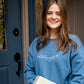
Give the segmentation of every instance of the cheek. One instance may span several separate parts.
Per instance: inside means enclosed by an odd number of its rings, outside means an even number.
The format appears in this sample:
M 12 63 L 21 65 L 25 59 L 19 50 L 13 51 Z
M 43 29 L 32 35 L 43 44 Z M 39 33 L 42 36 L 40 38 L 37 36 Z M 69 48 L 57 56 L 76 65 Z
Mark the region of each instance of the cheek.
M 49 20 L 50 18 L 49 14 L 48 16 L 47 14 L 46 19 Z
M 61 17 L 59 15 L 58 17 L 59 21 L 61 21 Z
M 62 17 L 60 15 L 59 19 L 62 23 Z
M 49 18 L 51 17 L 47 16 L 46 19 L 47 24 L 48 26 Z
M 47 15 L 46 18 L 46 22 L 48 18 L 48 17 Z

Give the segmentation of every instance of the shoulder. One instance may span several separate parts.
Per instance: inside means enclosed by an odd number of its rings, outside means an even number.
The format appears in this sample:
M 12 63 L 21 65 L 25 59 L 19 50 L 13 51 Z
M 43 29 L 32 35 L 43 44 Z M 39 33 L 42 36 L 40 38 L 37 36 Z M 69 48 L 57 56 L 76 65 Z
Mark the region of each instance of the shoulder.
M 80 39 L 77 35 L 73 34 L 69 34 L 69 38 L 73 40 L 78 44 L 76 45 L 80 45 L 83 46 L 83 45 Z
M 36 37 L 31 43 L 28 50 L 29 52 L 33 52 L 35 50 L 36 51 L 37 42 L 39 37 Z
M 30 47 L 32 47 L 36 45 L 37 45 L 37 43 L 38 37 L 37 37 L 31 42 Z
M 69 34 L 69 38 L 73 40 L 78 39 L 80 38 L 76 35 L 74 34 Z
M 84 55 L 84 47 L 80 39 L 77 35 L 71 34 L 69 34 L 70 39 L 71 39 L 77 43 L 77 48 L 75 53 L 73 54 L 78 53 L 82 52 Z M 72 44 L 72 46 L 72 51 L 74 48 Z
M 36 44 L 38 39 L 38 37 L 34 38 L 35 39 L 31 42 L 30 46 Z

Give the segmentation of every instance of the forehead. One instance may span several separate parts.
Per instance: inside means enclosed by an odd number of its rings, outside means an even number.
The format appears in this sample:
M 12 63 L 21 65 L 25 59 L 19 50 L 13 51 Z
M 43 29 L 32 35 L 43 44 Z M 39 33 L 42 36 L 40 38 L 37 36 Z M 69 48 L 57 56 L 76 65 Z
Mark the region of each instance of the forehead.
M 55 3 L 54 3 L 49 7 L 48 11 L 60 11 L 60 10 L 59 6 Z

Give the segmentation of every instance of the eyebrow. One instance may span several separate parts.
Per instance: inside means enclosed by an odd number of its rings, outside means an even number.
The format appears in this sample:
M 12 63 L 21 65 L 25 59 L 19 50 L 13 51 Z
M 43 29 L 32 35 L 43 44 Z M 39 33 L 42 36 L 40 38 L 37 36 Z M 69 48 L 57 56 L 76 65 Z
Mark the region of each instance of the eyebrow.
M 46 12 L 54 12 L 50 10 L 49 10 Z M 59 11 L 55 11 L 57 12 L 61 12 L 60 9 Z
M 50 12 L 54 12 L 52 10 L 48 10 Z M 58 12 L 60 12 L 60 10 L 55 11 Z

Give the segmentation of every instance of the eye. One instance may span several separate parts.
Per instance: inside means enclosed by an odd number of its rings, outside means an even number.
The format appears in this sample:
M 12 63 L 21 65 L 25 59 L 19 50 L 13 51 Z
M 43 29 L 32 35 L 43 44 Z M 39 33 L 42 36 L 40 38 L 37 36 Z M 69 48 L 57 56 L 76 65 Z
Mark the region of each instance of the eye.
M 55 13 L 58 15 L 61 15 L 61 13 L 59 12 Z
M 51 12 L 47 12 L 48 15 L 51 15 L 53 13 Z

